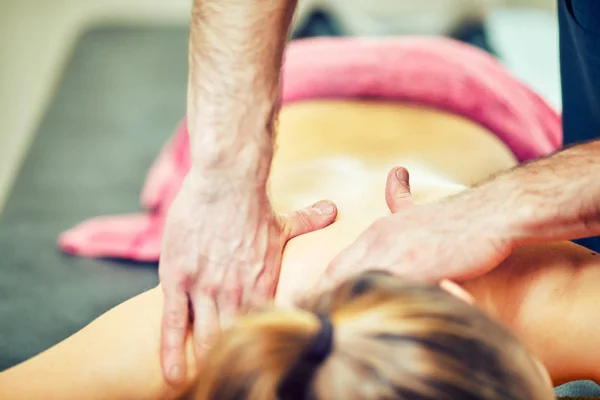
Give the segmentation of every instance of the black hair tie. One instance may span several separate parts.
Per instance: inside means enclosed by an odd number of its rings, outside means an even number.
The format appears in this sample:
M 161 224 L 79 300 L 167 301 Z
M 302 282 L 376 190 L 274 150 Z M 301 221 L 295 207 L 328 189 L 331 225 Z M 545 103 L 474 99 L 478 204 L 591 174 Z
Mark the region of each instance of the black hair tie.
M 286 373 L 280 383 L 277 389 L 277 396 L 278 400 L 305 400 L 307 397 L 309 383 L 318 368 L 330 354 L 333 348 L 333 326 L 327 315 L 317 315 L 320 322 L 320 328 L 309 345 L 296 362 Z

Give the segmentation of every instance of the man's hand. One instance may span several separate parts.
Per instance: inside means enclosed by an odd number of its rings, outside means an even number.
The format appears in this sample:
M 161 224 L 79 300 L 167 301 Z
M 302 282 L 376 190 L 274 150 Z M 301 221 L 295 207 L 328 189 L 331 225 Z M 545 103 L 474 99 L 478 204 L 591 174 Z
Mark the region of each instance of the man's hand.
M 600 186 L 596 180 L 600 170 L 600 140 L 569 148 L 557 153 L 503 172 L 474 188 L 438 202 L 425 205 L 413 206 L 408 185 L 408 173 L 402 168 L 393 170 L 388 177 L 386 198 L 393 215 L 378 220 L 330 264 L 323 285 L 335 284 L 345 277 L 367 268 L 384 268 L 397 275 L 423 280 L 437 280 L 441 278 L 463 279 L 483 274 L 498 265 L 516 246 L 588 237 L 600 234 Z
M 194 343 L 197 355 L 202 354 L 222 327 L 226 326 L 236 313 L 253 305 L 265 303 L 274 296 L 280 269 L 282 251 L 287 241 L 296 236 L 325 227 L 335 221 L 337 209 L 331 202 L 323 201 L 312 206 L 286 215 L 278 215 L 274 213 L 265 192 L 235 179 L 219 177 L 217 181 L 204 180 L 200 182 L 188 176 L 169 211 L 166 223 L 159 272 L 165 298 L 162 328 L 162 345 L 161 358 L 163 369 L 170 382 L 177 383 L 186 377 L 186 364 L 184 346 L 189 326 L 193 325 Z
M 410 192 L 408 171 L 403 168 L 394 168 L 388 176 L 386 191 L 386 201 L 393 214 L 375 221 L 352 245 L 336 257 L 329 266 L 324 281 L 326 286 L 335 285 L 345 278 L 366 269 L 384 269 L 395 275 L 417 280 L 463 279 L 485 273 L 496 266 L 511 253 L 513 245 L 509 232 L 505 230 L 501 215 L 489 211 L 485 204 L 478 204 L 468 195 L 460 195 L 435 203 L 414 206 Z
M 219 330 L 220 324 L 226 324 L 238 310 L 244 310 L 251 304 L 260 303 L 273 296 L 279 272 L 282 250 L 287 240 L 297 235 L 326 226 L 335 220 L 336 210 L 330 202 L 331 213 L 321 212 L 317 206 L 285 216 L 277 216 L 271 208 L 266 192 L 276 135 L 276 118 L 279 107 L 280 75 L 284 48 L 296 4 L 295 0 L 246 1 L 222 0 L 194 0 L 190 25 L 187 119 L 190 143 L 191 169 L 172 205 L 166 221 L 159 271 L 165 297 L 161 345 L 161 361 L 165 378 L 175 384 L 185 378 L 184 343 L 192 311 L 196 352 L 202 354 L 202 349 Z

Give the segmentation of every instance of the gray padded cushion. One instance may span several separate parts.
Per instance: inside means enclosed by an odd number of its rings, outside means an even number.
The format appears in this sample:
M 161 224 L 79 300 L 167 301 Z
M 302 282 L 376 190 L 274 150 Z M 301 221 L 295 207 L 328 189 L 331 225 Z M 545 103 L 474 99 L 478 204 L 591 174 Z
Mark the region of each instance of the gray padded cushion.
M 70 335 L 113 306 L 158 284 L 156 265 L 76 258 L 63 255 L 56 249 L 55 240 L 58 233 L 87 218 L 99 215 L 133 212 L 139 209 L 138 197 L 146 172 L 161 146 L 184 114 L 187 66 L 187 32 L 185 27 L 137 28 L 105 27 L 86 33 L 75 49 L 56 94 L 41 124 L 0 220 L 0 370 L 25 360 Z

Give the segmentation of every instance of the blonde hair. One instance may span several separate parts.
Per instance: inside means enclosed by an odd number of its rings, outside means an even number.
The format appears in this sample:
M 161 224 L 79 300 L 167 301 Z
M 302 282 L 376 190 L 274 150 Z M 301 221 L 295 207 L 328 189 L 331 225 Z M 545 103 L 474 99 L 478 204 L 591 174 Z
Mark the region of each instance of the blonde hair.
M 193 397 L 198 400 L 276 400 L 281 381 L 295 375 L 305 380 L 296 395 L 282 396 L 278 400 L 299 399 L 323 400 L 436 399 L 485 400 L 498 399 L 540 399 L 548 393 L 542 375 L 527 352 L 509 332 L 478 309 L 432 285 L 407 283 L 383 273 L 369 272 L 346 282 L 333 291 L 320 295 L 296 310 L 273 310 L 258 312 L 241 319 L 227 331 L 209 354 Z M 308 347 L 322 328 L 317 315 L 326 315 L 333 325 L 332 350 L 320 365 L 311 365 L 304 360 Z

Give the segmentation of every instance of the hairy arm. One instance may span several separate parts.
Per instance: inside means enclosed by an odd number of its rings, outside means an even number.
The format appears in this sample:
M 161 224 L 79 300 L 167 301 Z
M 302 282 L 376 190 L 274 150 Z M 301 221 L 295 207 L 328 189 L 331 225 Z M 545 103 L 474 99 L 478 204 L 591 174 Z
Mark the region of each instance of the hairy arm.
M 419 280 L 468 279 L 487 273 L 508 257 L 515 248 L 521 245 L 545 243 L 597 235 L 600 231 L 600 186 L 596 178 L 600 170 L 600 140 L 567 149 L 548 157 L 517 167 L 460 194 L 429 204 L 414 206 L 408 188 L 408 172 L 403 172 L 404 177 L 395 177 L 400 169 L 389 175 L 386 190 L 386 200 L 393 214 L 377 220 L 331 262 L 321 286 L 325 287 L 361 270 L 376 265 L 397 275 Z
M 251 185 L 263 185 L 268 178 L 274 144 L 274 121 L 279 105 L 280 72 L 286 39 L 296 5 L 296 0 L 252 0 L 241 2 L 236 0 L 212 1 L 194 0 L 190 33 L 188 95 L 188 121 L 193 162 L 192 171 L 243 176 L 247 179 L 256 179 Z
M 274 214 L 268 198 L 266 188 L 274 150 L 275 120 L 279 104 L 279 84 L 283 52 L 296 3 L 292 0 L 194 0 L 190 27 L 188 97 L 188 129 L 190 137 L 191 167 L 171 205 L 166 219 L 159 268 L 159 275 L 165 296 L 162 329 L 161 359 L 164 373 L 174 384 L 186 375 L 183 349 L 184 335 L 190 322 L 188 317 L 191 305 L 195 319 L 192 323 L 198 357 L 205 352 L 206 347 L 239 310 L 267 300 L 273 295 L 280 266 L 282 247 L 289 238 L 330 224 L 335 218 L 334 212 L 325 219 L 314 209 L 302 212 L 305 229 L 287 225 Z M 203 321 L 202 328 L 194 321 Z
M 568 148 L 555 154 L 517 167 L 449 200 L 453 202 L 462 198 L 474 210 L 482 209 L 487 215 L 494 215 L 495 222 L 504 221 L 501 230 L 515 249 L 512 255 L 482 279 L 504 276 L 495 283 L 505 286 L 505 296 L 497 301 L 506 310 L 518 305 L 520 319 L 512 320 L 525 336 L 525 340 L 533 347 L 548 366 L 557 383 L 575 379 L 590 379 L 600 383 L 600 351 L 597 344 L 600 340 L 600 330 L 598 306 L 600 299 L 600 255 L 572 243 L 548 243 L 564 240 L 600 235 L 600 185 L 597 180 L 600 169 L 600 141 L 595 141 Z
M 187 378 L 177 386 L 168 385 L 162 375 L 159 361 L 160 321 L 163 298 L 162 292 L 158 287 L 131 299 L 112 309 L 75 334 L 40 354 L 0 374 L 0 398 L 16 400 L 43 399 L 88 399 L 141 400 L 178 398 L 187 390 L 196 372 L 190 339 L 187 343 L 188 363 Z
M 474 209 L 483 208 L 492 214 L 500 215 L 508 226 L 504 231 L 509 233 L 511 242 L 516 245 L 582 238 L 600 234 L 600 185 L 596 177 L 600 174 L 600 141 L 594 141 L 569 148 L 551 156 L 528 163 L 501 174 L 491 180 L 464 194 Z

